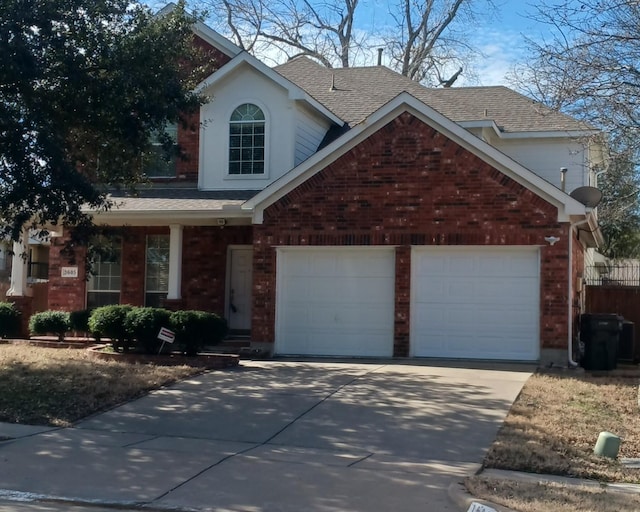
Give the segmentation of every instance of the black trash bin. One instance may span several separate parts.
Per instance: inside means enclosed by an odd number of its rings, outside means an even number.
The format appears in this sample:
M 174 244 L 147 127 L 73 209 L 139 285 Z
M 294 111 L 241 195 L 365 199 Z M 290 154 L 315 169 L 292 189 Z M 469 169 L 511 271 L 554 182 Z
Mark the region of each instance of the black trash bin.
M 622 331 L 623 317 L 613 314 L 582 314 L 580 320 L 580 338 L 584 345 L 584 354 L 581 360 L 581 365 L 587 370 L 614 370 L 617 366 L 618 349 L 620 332 Z
M 619 337 L 618 354 L 618 361 L 622 361 L 634 363 L 638 362 L 638 352 L 635 340 L 635 324 L 632 322 L 624 320 L 622 330 Z

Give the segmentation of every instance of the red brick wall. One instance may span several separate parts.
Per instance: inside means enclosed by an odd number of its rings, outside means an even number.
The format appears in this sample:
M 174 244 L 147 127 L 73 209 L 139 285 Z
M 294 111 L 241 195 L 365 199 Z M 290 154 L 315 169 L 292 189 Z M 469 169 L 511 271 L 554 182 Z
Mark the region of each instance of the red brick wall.
M 163 183 L 176 182 L 197 183 L 198 179 L 199 155 L 199 140 L 200 118 L 199 111 L 191 115 L 184 116 L 181 123 L 179 123 L 177 137 L 181 155 L 178 159 L 176 165 L 176 178 L 157 178 L 151 181 Z M 213 70 L 219 68 L 231 60 L 231 58 L 198 37 L 194 37 L 194 45 L 211 61 Z M 207 70 L 201 79 L 204 79 L 209 72 Z
M 252 340 L 273 343 L 275 311 L 275 245 L 397 245 L 397 271 L 394 351 L 396 356 L 408 356 L 410 277 L 410 246 L 415 245 L 541 245 L 541 335 L 543 348 L 566 346 L 567 228 L 557 222 L 557 209 L 522 186 L 406 112 L 388 124 L 266 210 L 263 224 L 254 227 L 254 295 Z M 547 245 L 544 236 L 556 235 L 562 240 L 552 247 Z
M 177 304 L 170 303 L 171 307 L 177 306 L 183 309 L 198 309 L 224 315 L 227 257 L 227 249 L 230 244 L 250 245 L 252 241 L 252 226 L 199 227 L 185 226 L 183 232 L 182 300 Z M 120 303 L 140 306 L 144 303 L 146 253 L 146 235 L 169 235 L 169 226 L 165 227 L 128 227 L 123 234 L 122 255 L 122 273 Z M 84 278 L 84 266 L 80 267 L 80 277 L 76 279 L 60 278 L 60 267 L 70 265 L 60 254 L 61 240 L 55 238 L 50 254 L 49 309 L 71 310 L 84 309 L 86 301 L 86 282 Z M 84 250 L 79 248 L 77 262 L 84 264 Z
M 149 235 L 169 235 L 169 226 L 164 227 L 133 227 L 127 228 L 123 236 L 122 251 L 122 268 L 120 304 L 130 304 L 136 306 L 144 306 L 145 284 L 146 254 L 146 237 Z
M 74 257 L 70 260 L 68 255 L 62 253 L 68 236 L 52 238 L 49 253 L 49 274 L 48 309 L 53 310 L 75 311 L 84 309 L 86 304 L 86 288 L 85 257 L 86 251 L 84 247 L 77 247 L 74 252 Z M 78 278 L 61 278 L 61 268 L 66 266 L 78 266 Z
M 214 312 L 224 317 L 227 258 L 227 249 L 230 244 L 247 245 L 252 244 L 252 226 L 224 227 L 185 227 L 183 233 L 183 253 L 182 296 L 186 309 L 196 309 Z

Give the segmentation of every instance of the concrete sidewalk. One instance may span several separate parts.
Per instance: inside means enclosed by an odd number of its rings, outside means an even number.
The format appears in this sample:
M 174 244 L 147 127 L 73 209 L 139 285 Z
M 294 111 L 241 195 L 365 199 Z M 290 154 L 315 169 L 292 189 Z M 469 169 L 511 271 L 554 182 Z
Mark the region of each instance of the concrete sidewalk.
M 371 363 L 289 362 L 245 362 L 240 368 L 201 375 L 86 420 L 69 429 L 44 429 L 0 424 L 0 435 L 15 438 L 0 444 L 0 489 L 25 492 L 82 503 L 183 510 L 224 511 L 318 511 L 322 512 L 460 510 L 447 495 L 450 484 L 477 470 L 503 419 L 528 376 L 530 368 L 518 368 L 514 371 L 441 367 L 375 362 Z

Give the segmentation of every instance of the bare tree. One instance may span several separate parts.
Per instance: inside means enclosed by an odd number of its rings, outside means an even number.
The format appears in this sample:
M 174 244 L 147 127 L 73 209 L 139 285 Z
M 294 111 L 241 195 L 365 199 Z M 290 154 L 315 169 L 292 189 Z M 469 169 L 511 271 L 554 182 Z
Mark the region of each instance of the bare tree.
M 395 23 L 392 32 L 385 39 L 387 45 L 390 50 L 392 66 L 402 74 L 420 82 L 425 81 L 452 85 L 461 72 L 458 66 L 464 62 L 463 54 L 471 48 L 465 43 L 465 35 L 455 26 L 464 21 L 473 23 L 474 17 L 471 8 L 472 3 L 468 0 L 445 0 L 441 1 L 429 0 L 401 0 L 390 14 Z M 445 75 L 454 65 L 459 69 L 453 81 Z
M 229 32 L 235 43 L 247 51 L 269 53 L 275 50 L 290 59 L 298 55 L 310 56 L 328 67 L 349 67 L 354 58 L 354 52 L 361 48 L 363 43 L 354 32 L 354 20 L 359 0 L 331 0 L 327 2 L 315 3 L 305 0 L 203 0 L 202 4 L 206 4 L 215 13 L 225 12 L 224 19 L 220 18 L 212 20 L 224 32 Z
M 638 207 L 638 201 L 640 194 L 640 178 L 635 170 L 635 165 L 629 152 L 616 152 L 612 157 L 606 174 L 604 174 L 598 186 L 603 191 L 603 200 L 598 209 L 600 226 L 605 239 L 605 245 L 599 249 L 604 254 L 612 258 L 640 258 L 640 211 Z
M 559 4 L 539 6 L 532 18 L 551 27 L 551 38 L 540 42 L 529 39 L 528 46 L 531 58 L 527 63 L 518 67 L 512 75 L 512 82 L 535 98 L 553 107 L 575 115 L 607 130 L 629 142 L 634 139 L 627 136 L 630 130 L 638 130 L 640 126 L 640 3 L 635 0 L 564 0 Z
M 536 99 L 552 107 L 580 118 L 602 129 L 609 134 L 610 164 L 607 173 L 602 176 L 599 185 L 604 191 L 604 201 L 599 209 L 601 225 L 608 241 L 603 252 L 612 257 L 640 257 L 640 213 L 638 203 L 640 185 L 636 168 L 640 160 L 640 25 L 640 4 L 635 0 L 563 0 L 559 4 L 557 0 L 539 5 L 530 17 L 549 26 L 551 35 L 544 41 L 527 40 L 531 57 L 528 62 L 517 67 L 511 77 L 513 83 Z
M 382 46 L 386 48 L 385 59 L 393 69 L 415 80 L 431 84 L 449 86 L 453 84 L 474 51 L 468 40 L 470 32 L 469 27 L 476 25 L 485 17 L 495 15 L 493 0 L 398 0 L 398 4 L 389 4 L 389 12 L 380 14 L 368 9 L 364 0 L 200 0 L 199 7 L 207 6 L 216 16 L 211 21 L 222 32 L 230 35 L 236 44 L 250 52 L 273 55 L 274 50 L 279 53 L 276 61 L 305 54 L 328 67 L 348 67 L 356 64 L 371 64 L 376 48 Z M 378 25 L 366 24 L 363 20 L 372 14 L 380 18 Z M 475 6 L 483 7 L 474 11 Z

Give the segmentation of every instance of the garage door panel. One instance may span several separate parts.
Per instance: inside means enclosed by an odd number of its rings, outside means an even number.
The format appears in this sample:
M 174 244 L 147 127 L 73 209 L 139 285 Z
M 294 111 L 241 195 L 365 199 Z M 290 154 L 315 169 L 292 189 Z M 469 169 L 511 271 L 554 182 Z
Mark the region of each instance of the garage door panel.
M 354 302 L 374 304 L 380 301 L 379 295 L 382 289 L 387 293 L 395 288 L 393 278 L 353 278 L 341 277 L 337 279 L 325 276 L 321 278 L 302 277 L 298 278 L 287 278 L 286 283 L 288 295 L 297 298 L 303 298 L 311 302 L 320 303 L 329 301 L 335 304 L 349 304 Z
M 326 355 L 391 356 L 393 351 L 393 323 L 394 319 L 395 267 L 394 253 L 393 249 L 321 248 L 290 249 L 283 248 L 278 251 L 276 344 L 276 352 L 280 354 L 313 355 Z
M 296 250 L 294 256 L 287 257 L 287 275 L 293 277 L 306 277 L 310 276 L 321 277 L 350 277 L 356 275 L 374 277 L 388 276 L 389 254 L 384 255 L 366 254 L 360 251 L 356 259 L 349 259 L 347 255 L 349 251 L 341 250 L 332 253 L 328 252 L 312 254 Z
M 500 254 L 495 251 L 484 255 L 454 254 L 439 251 L 432 253 L 430 258 L 421 258 L 414 270 L 414 276 L 419 277 L 425 275 L 438 275 L 452 277 L 458 277 L 463 275 L 493 277 L 530 277 L 537 278 L 537 254 L 523 255 L 521 251 L 516 250 L 505 254 Z
M 290 325 L 294 326 L 299 325 L 319 332 L 328 328 L 332 330 L 336 328 L 360 330 L 364 333 L 368 330 L 374 330 L 384 329 L 387 325 L 388 315 L 385 306 L 378 306 L 363 308 L 353 304 L 345 305 L 338 307 L 319 303 L 319 304 L 309 304 L 309 312 L 300 316 L 300 319 L 292 319 Z M 296 311 L 293 307 L 291 311 Z
M 415 356 L 536 360 L 539 353 L 539 266 L 537 249 L 527 248 L 438 247 L 434 248 L 414 248 L 412 255 L 412 279 L 411 340 L 412 352 Z
M 526 338 L 514 338 L 477 335 L 476 340 L 476 352 L 473 359 L 510 360 L 528 360 L 530 357 L 530 351 L 525 348 L 528 341 Z M 467 337 L 459 338 L 441 334 L 432 336 L 428 340 L 434 351 L 438 351 L 446 355 L 440 357 L 469 359 L 469 346 Z
M 460 278 L 447 278 L 438 276 L 430 278 L 424 275 L 422 281 L 427 285 L 418 287 L 415 291 L 415 302 L 423 304 L 476 304 L 485 300 L 489 300 L 491 304 L 514 306 L 519 304 L 530 305 L 532 301 L 537 299 L 537 279 L 527 278 L 529 283 L 520 278 L 505 278 L 498 280 L 491 278 L 468 277 Z
M 353 347 L 362 345 L 362 335 L 360 332 L 350 333 L 343 333 L 339 338 L 334 336 L 331 330 L 327 330 L 324 332 L 314 333 L 311 337 L 306 329 L 302 329 L 298 331 L 292 331 L 278 341 L 282 348 L 290 348 L 293 355 L 297 351 L 303 351 L 304 355 L 324 356 L 328 355 L 349 356 L 389 357 L 385 344 L 388 341 L 386 337 L 379 334 L 370 334 L 363 349 L 366 354 L 353 352 Z M 283 351 L 281 348 L 281 353 L 288 353 Z
M 530 325 L 538 319 L 536 312 L 532 312 L 529 308 L 511 308 L 509 312 L 509 321 L 505 323 L 505 315 L 503 311 L 489 306 L 460 305 L 456 308 L 433 304 L 426 310 L 416 313 L 415 324 L 418 329 L 425 330 L 457 333 L 461 331 L 475 333 L 487 328 L 494 330 L 519 332 L 521 325 Z

